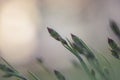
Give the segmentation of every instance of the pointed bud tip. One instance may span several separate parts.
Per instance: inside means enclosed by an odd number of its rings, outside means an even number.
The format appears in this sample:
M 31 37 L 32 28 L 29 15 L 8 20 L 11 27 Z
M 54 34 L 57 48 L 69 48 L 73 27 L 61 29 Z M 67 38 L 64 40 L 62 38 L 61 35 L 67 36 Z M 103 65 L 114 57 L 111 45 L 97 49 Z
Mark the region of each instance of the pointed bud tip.
M 75 35 L 71 33 L 72 38 L 77 36 L 75 36 Z
M 108 43 L 110 43 L 114 41 L 110 38 L 108 38 Z
M 53 30 L 51 28 L 47 27 L 48 32 L 51 33 Z
M 114 20 L 110 20 L 110 26 L 112 30 L 114 30 L 118 29 L 118 25 L 117 24 Z
M 116 24 L 116 22 L 115 21 L 111 19 L 110 21 L 109 19 L 110 24 Z
M 112 19 L 109 20 L 110 23 L 114 23 L 115 21 Z
M 54 73 L 57 74 L 59 72 L 56 70 L 54 70 Z
M 38 62 L 43 63 L 43 60 L 40 58 L 36 58 Z

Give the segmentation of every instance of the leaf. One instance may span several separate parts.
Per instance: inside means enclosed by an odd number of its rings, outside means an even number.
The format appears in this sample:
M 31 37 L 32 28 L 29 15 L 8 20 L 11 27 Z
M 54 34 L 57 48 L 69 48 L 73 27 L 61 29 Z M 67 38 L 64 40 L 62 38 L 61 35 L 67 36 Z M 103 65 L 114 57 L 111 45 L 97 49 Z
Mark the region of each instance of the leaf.
M 113 32 L 120 38 L 120 30 L 118 26 L 115 21 L 111 20 L 110 21 L 110 26 Z
M 71 63 L 72 63 L 74 67 L 79 68 L 80 68 L 80 64 L 75 60 L 72 60 Z
M 104 68 L 104 70 L 105 74 L 109 75 L 110 74 L 108 69 L 106 68 Z
M 4 75 L 1 77 L 8 78 L 9 78 L 13 76 L 14 75 L 8 74 Z
M 58 71 L 55 70 L 54 72 L 56 76 L 58 79 L 59 80 L 66 80 L 64 76 Z
M 93 53 L 92 52 L 84 42 L 76 36 L 72 34 L 71 33 L 72 39 L 73 40 L 75 44 L 74 45 L 78 51 L 79 51 L 85 52 L 83 54 L 85 55 L 87 59 L 95 59 L 95 57 Z M 80 50 L 80 49 L 81 49 L 82 50 Z
M 91 71 L 91 72 L 93 80 L 97 80 L 95 71 L 94 70 L 93 68 Z
M 40 80 L 34 73 L 30 72 L 27 72 L 36 80 Z
M 14 71 L 5 65 L 4 64 L 0 64 L 0 68 L 2 71 L 9 72 L 14 72 Z
M 95 78 L 95 72 L 92 68 L 91 73 Z
M 74 43 L 72 44 L 74 49 L 75 49 L 81 54 L 83 54 L 84 53 L 83 48 L 82 48 L 77 44 Z
M 76 36 L 72 34 L 71 35 L 73 42 L 72 42 L 67 39 L 67 41 L 65 41 L 57 32 L 50 28 L 48 28 L 48 30 L 51 36 L 57 40 L 61 42 L 62 42 L 62 45 L 64 40 L 65 42 L 67 44 L 63 45 L 66 49 L 67 49 L 74 55 L 75 55 L 81 64 L 82 68 L 84 69 L 88 76 L 89 76 L 90 80 L 96 80 L 96 77 L 94 76 L 95 74 L 94 70 L 92 70 L 92 73 L 89 68 L 84 61 L 81 56 L 80 53 L 84 55 L 87 59 L 91 66 L 93 66 L 97 71 L 97 73 L 98 71 L 101 76 L 102 78 L 103 76 L 104 80 L 108 80 L 108 79 L 103 73 L 101 69 L 98 61 L 93 53 L 83 41 Z M 55 70 L 54 72 L 58 79 L 61 80 L 65 80 L 65 77 L 59 72 Z M 67 43 L 68 41 L 68 45 Z
M 62 37 L 54 30 L 50 28 L 46 28 L 48 29 L 48 31 L 53 38 L 59 41 L 60 41 Z
M 120 59 L 120 57 L 118 53 L 114 50 L 111 50 L 112 54 L 115 58 Z
M 72 40 L 82 48 L 85 48 L 86 46 L 83 41 L 76 36 L 72 34 L 71 33 Z
M 46 28 L 48 29 L 48 31 L 53 38 L 59 41 L 64 45 L 68 45 L 66 41 L 54 30 L 50 28 Z
M 12 69 L 3 64 L 0 64 L 0 70 L 1 70 L 7 74 L 2 76 L 5 78 L 12 77 L 13 76 L 19 78 L 23 80 L 27 80 L 27 79 L 19 74 L 19 73 Z
M 39 63 L 43 63 L 43 60 L 40 58 L 36 58 L 36 59 Z
M 17 72 L 19 72 L 11 65 L 2 57 L 1 58 L 7 65 L 8 66 L 14 71 Z
M 113 40 L 109 38 L 108 39 L 108 44 L 109 44 L 111 48 L 115 50 L 119 48 L 118 47 L 114 40 Z

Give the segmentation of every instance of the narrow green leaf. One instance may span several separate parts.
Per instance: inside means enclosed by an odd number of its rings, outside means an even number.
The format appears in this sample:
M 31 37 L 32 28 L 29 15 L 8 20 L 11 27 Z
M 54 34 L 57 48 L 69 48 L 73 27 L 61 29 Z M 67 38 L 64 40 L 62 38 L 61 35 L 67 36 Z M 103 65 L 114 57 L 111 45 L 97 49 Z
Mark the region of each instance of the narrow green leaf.
M 43 63 L 43 60 L 40 58 L 36 58 L 36 59 L 39 63 Z
M 54 30 L 50 28 L 46 28 L 48 29 L 48 31 L 53 38 L 59 41 L 64 45 L 68 45 L 66 41 Z
M 36 80 L 40 80 L 34 73 L 30 72 L 27 72 Z
M 11 65 L 2 57 L 0 58 L 10 67 L 13 71 L 18 72 L 15 68 Z
M 94 77 L 95 76 L 95 72 L 92 68 L 91 73 Z
M 0 64 L 0 70 L 7 72 L 14 72 L 14 71 L 5 65 L 4 64 Z
M 1 77 L 8 78 L 9 78 L 13 76 L 14 75 L 8 74 L 6 74 Z
M 106 68 L 104 68 L 104 70 L 105 74 L 109 75 L 110 74 L 108 69 Z
M 118 53 L 114 50 L 111 50 L 112 54 L 115 58 L 120 59 L 120 57 Z
M 73 42 L 74 40 L 75 45 L 74 45 L 78 51 L 81 51 L 84 52 L 84 56 L 85 55 L 87 59 L 94 59 L 95 57 L 93 53 L 92 52 L 88 47 L 81 39 L 76 36 L 72 34 L 71 34 Z M 82 50 L 80 50 L 80 49 L 81 49 Z
M 110 26 L 113 32 L 120 38 L 120 30 L 118 26 L 115 21 L 111 20 L 110 21 Z
M 53 38 L 59 41 L 60 41 L 62 37 L 54 30 L 52 28 L 48 28 L 47 27 L 48 31 Z
M 10 64 L 8 64 L 8 62 L 4 60 L 7 64 L 8 66 L 4 65 L 5 64 L 0 64 L 0 70 L 1 70 L 7 74 L 2 76 L 5 78 L 10 77 L 12 77 L 12 76 L 23 80 L 27 80 L 24 76 L 20 75 L 20 73 L 13 68 Z
M 108 43 L 113 50 L 118 50 L 119 48 L 115 41 L 110 38 L 108 38 Z
M 82 47 L 80 48 L 85 48 L 86 46 L 83 41 L 76 36 L 72 34 L 71 33 L 72 40 L 77 44 L 80 46 Z
M 77 50 L 80 54 L 84 54 L 84 52 L 83 48 L 82 48 L 77 44 L 73 43 L 72 46 L 73 44 L 73 48 Z
M 59 80 L 66 80 L 64 76 L 58 71 L 55 70 L 54 72 L 56 76 L 58 79 Z

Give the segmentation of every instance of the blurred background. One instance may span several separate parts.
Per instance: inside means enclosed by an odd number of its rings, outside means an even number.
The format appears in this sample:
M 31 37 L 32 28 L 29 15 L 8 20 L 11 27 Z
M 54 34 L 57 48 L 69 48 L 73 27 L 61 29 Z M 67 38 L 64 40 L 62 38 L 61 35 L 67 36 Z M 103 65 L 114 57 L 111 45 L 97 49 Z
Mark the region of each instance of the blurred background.
M 4 58 L 11 64 L 21 71 L 25 73 L 25 69 L 26 70 L 30 69 L 35 72 L 39 72 L 40 76 L 42 76 L 43 80 L 45 80 L 49 79 L 53 80 L 53 76 L 52 75 L 52 79 L 48 74 L 40 65 L 36 63 L 36 58 L 39 58 L 43 60 L 42 66 L 43 65 L 46 67 L 48 71 L 51 71 L 55 69 L 60 70 L 67 76 L 69 80 L 79 80 L 82 76 L 82 80 L 87 80 L 87 77 L 83 77 L 86 75 L 85 74 L 81 69 L 76 69 L 72 63 L 70 62 L 74 60 L 79 61 L 77 59 L 58 42 L 52 38 L 50 36 L 47 30 L 47 27 L 53 28 L 55 30 L 59 33 L 65 38 L 71 38 L 70 35 L 71 33 L 76 35 L 82 39 L 85 43 L 97 53 L 104 55 L 110 62 L 112 66 L 116 76 L 120 78 L 118 73 L 120 73 L 118 70 L 120 66 L 119 61 L 113 58 L 110 53 L 109 48 L 107 41 L 107 37 L 113 38 L 116 42 L 120 43 L 115 35 L 114 35 L 109 26 L 109 20 L 113 20 L 117 22 L 120 27 L 120 0 L 0 0 L 0 44 L 1 56 Z M 47 78 L 44 76 L 48 75 L 48 77 Z

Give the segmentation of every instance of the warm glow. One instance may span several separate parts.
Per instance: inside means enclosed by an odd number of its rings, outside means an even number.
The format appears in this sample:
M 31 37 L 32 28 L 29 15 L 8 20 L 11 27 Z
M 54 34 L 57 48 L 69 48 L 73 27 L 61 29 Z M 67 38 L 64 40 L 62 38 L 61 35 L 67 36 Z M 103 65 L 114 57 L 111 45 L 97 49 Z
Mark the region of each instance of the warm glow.
M 30 60 L 32 54 L 33 56 L 36 44 L 36 37 L 37 21 L 39 16 L 38 16 L 37 12 L 37 8 L 35 8 L 35 6 L 33 2 L 35 2 L 36 1 L 27 2 L 27 5 L 25 1 L 9 1 L 4 3 L 1 9 L 1 15 L 0 36 L 0 41 L 1 55 L 7 60 L 12 63 L 18 64 L 26 62 L 29 60 Z

